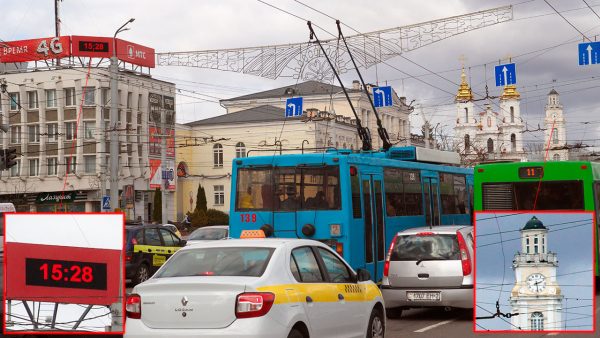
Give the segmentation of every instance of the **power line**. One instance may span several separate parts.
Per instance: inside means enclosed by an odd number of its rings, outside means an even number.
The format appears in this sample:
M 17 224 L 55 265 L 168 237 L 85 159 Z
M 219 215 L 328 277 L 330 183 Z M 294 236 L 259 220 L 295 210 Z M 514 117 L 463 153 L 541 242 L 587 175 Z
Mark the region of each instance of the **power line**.
M 575 26 L 564 16 L 553 6 L 546 0 L 543 1 L 550 7 L 562 18 L 572 27 L 577 31 L 585 38 L 589 41 L 591 42 L 591 40 L 582 32 Z

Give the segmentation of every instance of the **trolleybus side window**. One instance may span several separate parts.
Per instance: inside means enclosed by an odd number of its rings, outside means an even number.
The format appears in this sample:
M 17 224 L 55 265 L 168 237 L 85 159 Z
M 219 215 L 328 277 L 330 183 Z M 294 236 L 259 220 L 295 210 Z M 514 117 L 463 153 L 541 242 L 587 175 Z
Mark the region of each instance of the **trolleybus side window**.
M 531 210 L 535 207 L 536 210 L 584 210 L 583 181 L 544 181 L 534 180 L 536 181 L 504 183 L 486 183 L 482 185 L 483 199 L 483 210 Z
M 384 168 L 384 180 L 386 199 L 386 215 L 392 217 L 397 216 L 422 215 L 422 197 L 420 173 L 414 170 L 405 170 L 393 168 Z
M 250 169 L 246 168 L 240 168 L 237 173 L 236 202 L 236 210 L 272 210 L 273 204 L 272 174 L 272 170 L 267 168 L 254 168 Z
M 365 243 L 365 263 L 373 263 L 373 251 L 372 228 L 371 203 L 371 186 L 369 180 L 363 180 L 363 196 L 365 215 L 364 221 L 365 229 L 365 237 L 364 235 Z
M 600 217 L 600 182 L 595 182 L 594 185 L 594 201 L 596 213 L 596 219 L 597 221 Z M 596 226 L 600 227 L 600 224 L 597 223 Z
M 446 173 L 440 173 L 440 192 L 442 207 L 442 214 L 466 214 L 467 205 L 468 201 L 467 200 L 466 179 L 465 175 L 461 175 Z
M 356 172 L 353 176 L 351 173 L 350 181 L 351 185 L 352 203 L 353 217 L 356 218 L 361 218 L 362 214 L 361 209 L 360 187 L 360 183 L 359 178 L 357 173 Z

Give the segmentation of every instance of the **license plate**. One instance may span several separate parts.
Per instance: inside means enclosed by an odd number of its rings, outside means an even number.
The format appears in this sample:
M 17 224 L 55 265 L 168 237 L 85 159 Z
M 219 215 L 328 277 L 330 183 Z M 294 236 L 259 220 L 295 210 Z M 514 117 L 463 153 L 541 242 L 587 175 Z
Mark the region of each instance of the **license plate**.
M 407 292 L 407 296 L 408 300 L 413 301 L 441 301 L 441 293 L 439 292 Z

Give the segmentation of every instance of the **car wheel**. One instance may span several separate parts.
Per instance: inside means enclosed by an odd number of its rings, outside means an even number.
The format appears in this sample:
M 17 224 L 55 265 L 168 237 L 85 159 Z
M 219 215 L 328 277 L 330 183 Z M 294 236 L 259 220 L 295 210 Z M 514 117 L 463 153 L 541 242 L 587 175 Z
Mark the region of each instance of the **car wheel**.
M 304 338 L 304 336 L 302 332 L 296 329 L 294 329 L 289 333 L 288 338 Z
M 397 319 L 401 318 L 402 313 L 404 308 L 398 307 L 395 308 L 390 308 L 386 309 L 386 317 L 389 319 Z
M 379 309 L 375 308 L 372 312 L 370 318 L 366 338 L 383 338 L 385 331 L 385 322 L 382 314 Z
M 134 284 L 138 284 L 143 282 L 147 280 L 150 276 L 150 272 L 148 266 L 144 263 L 143 263 L 139 265 L 138 269 L 137 269 L 133 279 Z

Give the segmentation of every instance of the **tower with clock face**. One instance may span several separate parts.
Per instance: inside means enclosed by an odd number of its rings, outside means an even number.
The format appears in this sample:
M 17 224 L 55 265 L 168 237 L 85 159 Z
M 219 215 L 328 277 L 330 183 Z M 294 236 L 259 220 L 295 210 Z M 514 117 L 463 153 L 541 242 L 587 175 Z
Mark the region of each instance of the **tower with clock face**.
M 544 121 L 545 127 L 545 139 L 544 146 L 550 145 L 550 149 L 548 152 L 548 160 L 568 160 L 568 154 L 566 132 L 566 121 L 563 114 L 563 106 L 560 104 L 559 95 L 553 88 L 549 93 L 547 99 L 547 103 L 545 107 L 545 117 Z
M 513 314 L 519 314 L 511 317 L 511 330 L 561 330 L 562 294 L 556 278 L 557 274 L 558 261 L 557 254 L 548 250 L 548 230 L 538 218 L 533 216 L 520 231 L 522 251 L 516 253 L 513 262 L 513 269 L 515 273 L 515 283 L 509 299 Z

